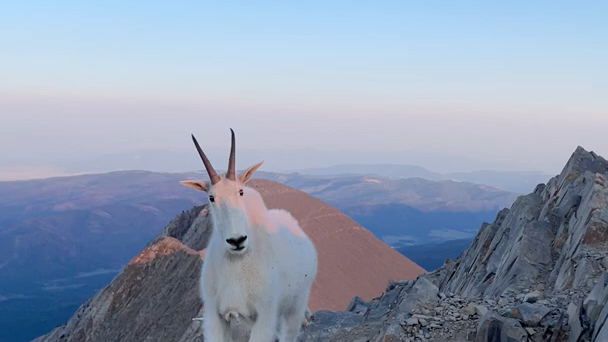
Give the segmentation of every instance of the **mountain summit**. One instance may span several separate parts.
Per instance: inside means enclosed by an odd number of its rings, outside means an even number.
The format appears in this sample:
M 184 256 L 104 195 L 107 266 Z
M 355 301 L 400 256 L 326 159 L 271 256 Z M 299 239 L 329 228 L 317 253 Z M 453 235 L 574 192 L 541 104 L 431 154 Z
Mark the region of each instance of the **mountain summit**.
M 160 234 L 147 244 L 111 282 L 83 304 L 68 321 L 45 335 L 34 340 L 38 342 L 73 341 L 191 341 L 201 335 L 200 322 L 191 320 L 202 314 L 202 309 L 198 289 L 198 283 L 206 246 L 212 229 L 208 209 L 204 206 L 197 206 L 178 215 Z M 336 209 L 301 191 L 269 180 L 255 179 L 247 184 L 260 192 L 269 208 L 282 208 L 291 212 L 317 247 L 319 270 L 312 288 L 309 304 L 310 311 L 344 309 L 355 295 L 369 301 L 384 289 L 390 279 L 413 279 L 423 273 L 423 269 L 379 240 L 370 232 Z

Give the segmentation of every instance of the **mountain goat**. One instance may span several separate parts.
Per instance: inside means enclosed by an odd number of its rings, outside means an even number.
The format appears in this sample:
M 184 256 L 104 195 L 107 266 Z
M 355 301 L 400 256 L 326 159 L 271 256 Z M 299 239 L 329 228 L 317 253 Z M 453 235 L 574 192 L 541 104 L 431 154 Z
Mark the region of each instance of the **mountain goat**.
M 201 295 L 204 303 L 203 326 L 205 342 L 231 342 L 231 320 L 243 318 L 250 326 L 249 342 L 273 342 L 278 337 L 280 342 L 295 342 L 304 318 L 310 314 L 307 304 L 311 287 L 317 272 L 317 253 L 314 245 L 291 214 L 284 210 L 268 209 L 259 193 L 245 184 L 262 162 L 252 165 L 236 176 L 235 169 L 235 132 L 231 129 L 232 140 L 228 168 L 225 176 L 217 174 L 193 135 L 192 139 L 209 176 L 210 181 L 184 180 L 181 184 L 207 193 L 213 228 L 206 251 L 201 276 Z

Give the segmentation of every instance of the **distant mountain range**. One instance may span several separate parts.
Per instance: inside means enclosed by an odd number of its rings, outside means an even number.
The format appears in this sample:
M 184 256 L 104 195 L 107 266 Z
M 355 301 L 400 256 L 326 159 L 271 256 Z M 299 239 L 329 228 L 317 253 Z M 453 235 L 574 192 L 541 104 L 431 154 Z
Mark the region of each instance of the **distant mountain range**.
M 444 173 L 433 172 L 423 167 L 412 165 L 390 164 L 343 164 L 327 167 L 293 170 L 304 174 L 315 175 L 375 175 L 383 177 L 402 178 L 420 178 L 437 181 L 444 180 L 450 180 L 463 181 L 493 186 L 508 191 L 523 194 L 528 192 L 538 184 L 546 182 L 552 175 L 541 172 L 527 171 L 504 171 L 486 170 L 466 172 Z
M 493 219 L 496 211 L 508 206 L 516 199 L 517 195 L 497 188 L 467 182 L 451 181 L 431 181 L 420 178 L 411 178 L 405 179 L 358 175 L 313 176 L 296 173 L 288 174 L 259 173 L 263 177 L 268 178 L 302 190 L 334 206 L 371 231 L 385 242 L 394 247 L 398 247 L 457 239 L 471 238 L 475 235 L 480 224 Z
M 84 300 L 111 279 L 119 269 L 178 213 L 206 202 L 204 195 L 179 185 L 178 180 L 205 177 L 203 172 L 179 173 L 159 173 L 143 171 L 116 172 L 24 181 L 0 182 L 0 253 L 0 340 L 5 341 L 7 336 L 15 336 L 14 341 L 24 341 L 19 336 L 38 334 L 67 317 Z M 465 182 L 404 179 L 360 175 L 338 176 L 322 176 L 260 172 L 258 177 L 274 180 L 301 190 L 337 208 L 368 229 L 380 239 L 408 255 L 406 246 L 472 237 L 482 222 L 492 220 L 497 209 L 509 206 L 515 198 L 515 194 L 487 186 Z M 15 331 L 13 326 L 29 326 L 26 330 Z
M 355 175 L 333 175 L 325 176 L 307 175 L 298 173 L 282 174 L 260 172 L 260 177 L 271 179 L 302 190 L 310 194 L 334 205 L 345 207 L 349 205 L 368 205 L 394 203 L 400 203 L 427 212 L 437 210 L 456 211 L 471 211 L 494 210 L 511 204 L 518 194 L 499 189 L 495 187 L 468 182 L 448 180 L 438 181 L 432 181 L 420 178 L 391 178 L 383 176 Z

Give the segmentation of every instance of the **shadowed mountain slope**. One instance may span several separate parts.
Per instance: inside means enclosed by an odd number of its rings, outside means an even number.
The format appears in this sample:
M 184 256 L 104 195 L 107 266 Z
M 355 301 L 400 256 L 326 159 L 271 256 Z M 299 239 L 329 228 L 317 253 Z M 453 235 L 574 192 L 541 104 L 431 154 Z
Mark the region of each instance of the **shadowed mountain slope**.
M 179 215 L 155 238 L 106 286 L 81 306 L 67 323 L 34 341 L 40 342 L 61 341 L 190 341 L 195 336 L 200 336 L 200 322 L 191 322 L 192 318 L 200 314 L 201 306 L 198 291 L 198 279 L 206 245 L 212 230 L 208 210 L 204 206 L 193 208 Z M 412 279 L 423 273 L 423 269 L 383 243 L 362 227 L 336 209 L 300 191 L 269 180 L 256 179 L 249 182 L 250 186 L 260 191 L 269 208 L 281 208 L 291 211 L 315 244 L 318 252 L 319 271 L 313 286 L 309 304 L 311 310 L 339 310 L 345 308 L 354 295 L 370 300 L 385 288 L 388 279 Z
M 433 243 L 418 245 L 403 247 L 396 249 L 411 260 L 427 270 L 433 270 L 443 265 L 447 259 L 455 259 L 469 246 L 472 239 L 468 238 L 464 239 L 451 240 L 446 242 Z

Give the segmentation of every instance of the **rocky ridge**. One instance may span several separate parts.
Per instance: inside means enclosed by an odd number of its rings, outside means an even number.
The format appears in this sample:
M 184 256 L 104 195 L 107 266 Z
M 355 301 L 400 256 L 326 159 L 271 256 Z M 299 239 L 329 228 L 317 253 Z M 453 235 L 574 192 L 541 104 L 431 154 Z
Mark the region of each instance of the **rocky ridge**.
M 382 295 L 368 302 L 355 297 L 343 312 L 318 311 L 313 314 L 312 323 L 304 327 L 300 338 L 302 342 L 322 341 L 387 342 L 401 341 L 456 342 L 520 342 L 533 341 L 608 342 L 608 160 L 578 147 L 560 174 L 537 186 L 532 193 L 518 198 L 510 208 L 501 210 L 492 223 L 483 224 L 470 246 L 455 260 L 449 260 L 437 270 L 421 275 L 414 280 L 390 282 Z

